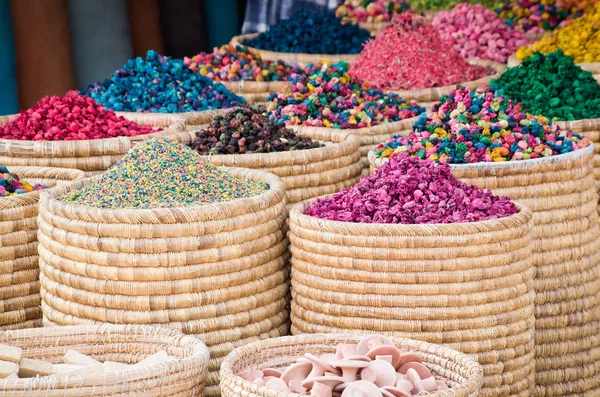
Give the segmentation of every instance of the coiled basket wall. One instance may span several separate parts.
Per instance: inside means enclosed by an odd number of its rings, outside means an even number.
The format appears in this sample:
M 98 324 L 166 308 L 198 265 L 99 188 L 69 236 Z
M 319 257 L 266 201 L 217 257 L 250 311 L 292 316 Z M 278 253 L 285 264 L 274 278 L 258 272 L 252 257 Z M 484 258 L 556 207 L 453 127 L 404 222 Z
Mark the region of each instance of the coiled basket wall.
M 278 177 L 261 171 L 233 168 L 223 168 L 232 175 L 268 183 L 271 188 L 264 193 L 249 198 L 189 207 L 157 209 L 98 209 L 59 201 L 55 197 L 89 184 L 89 179 L 41 195 L 39 225 L 40 278 L 43 315 L 45 325 L 73 325 L 103 323 L 126 324 L 149 324 L 173 328 L 197 337 L 207 345 L 211 353 L 206 395 L 218 395 L 218 369 L 223 358 L 235 347 L 260 339 L 285 335 L 288 331 L 289 259 L 288 244 L 285 234 L 286 209 L 284 184 Z
M 597 186 L 593 169 L 595 150 L 593 146 L 566 154 L 538 159 L 498 163 L 476 163 L 465 165 L 451 165 L 453 175 L 470 184 L 491 190 L 498 195 L 506 195 L 532 209 L 533 214 L 533 262 L 535 267 L 536 315 L 536 396 L 552 396 L 600 392 L 600 282 L 600 233 L 597 208 L 598 199 Z M 370 157 L 372 169 L 378 168 L 384 163 L 371 152 Z
M 518 213 L 509 217 L 481 222 L 433 225 L 372 224 L 330 221 L 305 215 L 305 210 L 310 201 L 297 204 L 290 212 L 290 248 L 292 255 L 292 333 L 365 333 L 374 332 L 438 343 L 474 356 L 482 366 L 484 378 L 479 396 L 532 396 L 534 379 L 534 300 L 533 281 L 534 273 L 530 235 L 532 214 L 529 209 L 520 206 Z

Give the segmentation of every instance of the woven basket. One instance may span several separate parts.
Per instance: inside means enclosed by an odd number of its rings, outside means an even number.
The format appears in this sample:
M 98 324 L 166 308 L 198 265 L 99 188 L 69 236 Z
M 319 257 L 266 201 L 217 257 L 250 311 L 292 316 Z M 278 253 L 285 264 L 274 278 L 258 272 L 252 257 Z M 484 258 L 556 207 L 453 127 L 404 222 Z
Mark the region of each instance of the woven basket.
M 408 135 L 412 130 L 414 122 L 417 120 L 417 117 L 406 119 L 395 122 L 385 123 L 370 127 L 355 129 L 349 129 L 345 131 L 351 132 L 360 137 L 360 146 L 359 150 L 361 157 L 360 162 L 363 170 L 363 174 L 368 173 L 368 167 L 369 165 L 367 156 L 369 151 L 381 141 L 388 140 L 399 134 Z M 325 137 L 331 135 L 332 131 L 338 131 L 340 130 L 323 127 L 315 127 L 302 125 L 298 126 L 291 125 L 286 127 L 293 129 L 298 134 L 312 136 L 321 136 Z M 316 194 L 311 196 L 307 195 L 295 202 L 319 196 Z M 322 195 L 328 193 L 320 193 Z
M 169 209 L 96 209 L 55 200 L 57 196 L 89 184 L 90 180 L 76 182 L 69 188 L 58 188 L 49 194 L 42 194 L 40 202 L 39 230 L 40 277 L 44 324 L 71 325 L 104 323 L 161 325 L 196 336 L 209 346 L 213 360 L 222 357 L 239 344 L 287 334 L 288 326 L 289 276 L 287 242 L 284 225 L 286 220 L 285 191 L 283 182 L 278 177 L 261 171 L 236 168 L 225 168 L 231 175 L 269 183 L 270 190 L 254 197 L 200 206 Z M 207 395 L 218 394 L 218 363 L 210 362 L 213 369 L 209 375 Z
M 41 314 L 39 290 L 39 275 L 37 245 L 37 226 L 38 202 L 40 195 L 40 190 L 21 195 L 0 198 L 0 250 L 2 254 L 0 262 L 0 330 L 38 327 L 41 326 Z M 37 167 L 14 167 L 10 166 L 9 171 L 17 174 L 23 179 L 33 184 L 40 183 L 50 188 L 70 181 L 85 178 L 84 172 L 78 170 Z
M 536 267 L 536 395 L 562 395 L 565 390 L 572 394 L 596 393 L 600 392 L 600 379 L 590 379 L 590 374 L 595 374 L 599 365 L 600 339 L 598 332 L 600 321 L 600 233 L 597 209 L 598 197 L 597 186 L 593 173 L 594 146 L 563 155 L 533 160 L 503 163 L 484 163 L 452 166 L 453 175 L 468 183 L 491 189 L 497 195 L 507 195 L 532 209 L 534 225 L 532 230 L 534 263 Z M 372 167 L 377 168 L 381 165 L 381 159 L 375 159 L 373 151 L 370 155 Z
M 389 225 L 336 222 L 304 215 L 308 200 L 291 208 L 289 221 L 292 258 L 292 332 L 322 333 L 327 332 L 375 332 L 424 340 L 433 343 L 449 344 L 477 357 L 483 364 L 484 383 L 479 395 L 485 397 L 515 395 L 527 389 L 527 378 L 533 375 L 534 306 L 532 248 L 530 242 L 531 210 L 519 206 L 519 213 L 510 217 L 482 222 L 444 225 Z
M 74 350 L 101 361 L 114 361 L 129 364 L 134 364 L 160 351 L 165 351 L 171 356 L 177 359 L 141 370 L 126 370 L 107 374 L 75 375 L 56 375 L 32 379 L 7 379 L 0 382 L 0 392 L 7 397 L 31 397 L 35 396 L 60 397 L 141 395 L 151 397 L 175 396 L 180 397 L 202 397 L 207 376 L 208 350 L 204 344 L 198 340 L 169 329 L 145 326 L 106 325 L 28 329 L 0 333 L 0 343 L 23 348 L 23 358 L 43 360 L 57 364 L 62 363 L 63 356 L 69 350 Z
M 475 89 L 482 84 L 487 84 L 492 80 L 498 78 L 506 69 L 506 65 L 493 61 L 474 58 L 475 59 L 468 59 L 467 62 L 473 65 L 477 65 L 485 67 L 490 67 L 494 69 L 495 73 L 473 81 L 463 82 L 448 86 L 409 90 L 396 90 L 392 91 L 408 101 L 414 99 L 421 103 L 424 106 L 431 106 L 439 101 L 441 97 L 450 94 L 456 87 L 458 85 Z
M 361 337 L 345 334 L 321 334 L 319 335 L 303 335 L 266 340 L 241 347 L 231 352 L 224 361 L 221 370 L 221 394 L 225 397 L 255 397 L 262 396 L 297 397 L 298 394 L 287 392 L 277 392 L 244 380 L 237 375 L 247 369 L 279 368 L 292 364 L 299 357 L 306 353 L 319 355 L 327 353 L 335 353 L 336 346 L 341 343 L 359 343 Z M 452 389 L 451 395 L 457 397 L 476 396 L 482 384 L 482 369 L 473 358 L 448 348 L 423 342 L 408 339 L 392 338 L 397 347 L 405 351 L 417 352 L 421 357 L 424 363 L 438 379 L 444 380 Z M 426 393 L 430 396 L 446 395 L 450 393 Z
M 206 158 L 214 164 L 220 166 L 230 166 L 263 170 L 279 176 L 285 184 L 288 207 L 301 200 L 337 192 L 342 188 L 351 186 L 359 180 L 362 170 L 361 159 L 359 151 L 360 139 L 350 132 L 334 129 L 321 128 L 317 129 L 303 127 L 298 132 L 311 138 L 325 143 L 324 147 L 314 149 L 271 153 L 224 155 L 211 155 Z
M 352 63 L 359 54 L 316 54 L 294 53 L 275 52 L 266 50 L 258 49 L 253 47 L 245 46 L 249 49 L 261 55 L 262 59 L 275 60 L 281 60 L 289 63 L 296 64 L 301 67 L 304 67 L 309 64 L 314 64 L 319 62 L 324 59 L 328 60 L 332 65 L 341 61 Z M 245 45 L 244 41 L 258 36 L 258 32 L 254 34 L 251 34 L 236 36 L 231 39 L 231 44 L 236 45 Z
M 252 104 L 259 103 L 264 103 L 269 95 L 280 91 L 289 84 L 289 82 L 283 81 L 272 81 L 266 82 L 262 81 L 223 81 L 222 84 L 225 85 L 227 89 L 236 94 L 243 97 L 247 102 Z
M 33 141 L 0 139 L 0 163 L 9 166 L 31 166 L 73 168 L 93 173 L 106 170 L 124 156 L 130 148 L 155 137 L 168 137 L 187 144 L 191 142 L 192 136 L 184 130 L 186 119 L 179 115 L 170 115 L 139 113 L 118 113 L 139 124 L 165 128 L 164 130 L 154 133 L 129 137 L 73 141 Z M 0 116 L 0 125 L 18 116 L 12 115 L 10 116 Z M 207 116 L 202 116 L 208 120 Z

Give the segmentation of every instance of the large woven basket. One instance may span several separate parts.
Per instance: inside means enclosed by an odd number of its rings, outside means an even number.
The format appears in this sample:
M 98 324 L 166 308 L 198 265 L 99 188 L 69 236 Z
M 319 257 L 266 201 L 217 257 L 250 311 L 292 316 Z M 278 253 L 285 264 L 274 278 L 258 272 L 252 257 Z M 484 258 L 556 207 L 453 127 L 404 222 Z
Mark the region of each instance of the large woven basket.
M 159 132 L 129 137 L 72 141 L 33 141 L 0 139 L 0 163 L 9 166 L 36 166 L 80 169 L 87 172 L 91 175 L 106 170 L 124 156 L 130 148 L 153 138 L 160 137 L 168 137 L 187 144 L 191 142 L 192 136 L 185 131 L 186 119 L 179 115 L 172 115 L 137 113 L 118 113 L 141 125 L 150 125 L 165 128 Z M 12 115 L 10 116 L 0 116 L 0 125 L 18 116 Z M 209 122 L 208 116 L 202 116 Z
M 227 89 L 239 96 L 242 96 L 249 103 L 253 104 L 265 102 L 267 98 L 271 93 L 275 93 L 280 91 L 289 84 L 289 82 L 283 81 L 271 81 L 267 82 L 255 81 L 237 81 L 233 82 L 225 81 L 221 83 L 227 87 Z
M 351 186 L 359 180 L 362 172 L 361 157 L 359 151 L 360 139 L 351 132 L 325 128 L 313 129 L 304 127 L 300 129 L 299 133 L 325 143 L 324 147 L 306 150 L 257 154 L 213 155 L 206 158 L 215 165 L 259 169 L 278 175 L 285 184 L 287 201 L 288 207 L 303 200 L 337 192 L 343 188 Z
M 305 215 L 306 201 L 291 208 L 289 221 L 292 258 L 292 333 L 357 332 L 375 332 L 445 344 L 452 348 L 475 356 L 483 366 L 484 381 L 479 396 L 489 397 L 528 394 L 533 391 L 534 359 L 534 305 L 532 249 L 530 242 L 531 210 L 519 206 L 519 213 L 510 217 L 482 222 L 432 225 L 387 225 L 329 221 Z
M 0 198 L 0 250 L 2 254 L 0 260 L 0 330 L 37 327 L 42 325 L 39 289 L 39 275 L 37 245 L 37 225 L 38 203 L 40 190 L 22 195 Z M 86 177 L 84 172 L 78 170 L 40 167 L 14 167 L 10 166 L 8 171 L 18 174 L 22 179 L 32 183 L 41 183 L 49 188 Z
M 498 78 L 506 69 L 506 65 L 493 61 L 474 58 L 475 59 L 468 59 L 467 62 L 473 65 L 477 65 L 494 69 L 495 73 L 473 81 L 461 82 L 454 85 L 411 90 L 396 90 L 392 92 L 399 94 L 404 99 L 408 101 L 414 99 L 421 103 L 424 106 L 429 107 L 439 101 L 441 97 L 450 94 L 456 87 L 458 85 L 465 87 L 469 87 L 474 89 L 478 87 L 482 84 L 487 84 L 492 80 Z
M 452 166 L 452 174 L 468 183 L 493 190 L 494 194 L 511 196 L 514 200 L 528 206 L 533 212 L 534 227 L 532 231 L 534 264 L 536 268 L 535 288 L 536 292 L 536 396 L 550 395 L 600 393 L 600 334 L 598 330 L 600 326 L 600 234 L 597 209 L 598 198 L 597 187 L 593 172 L 594 147 L 590 147 L 567 154 L 540 159 L 501 163 L 483 163 Z M 371 164 L 377 168 L 381 164 L 379 159 Z
M 294 53 L 275 52 L 247 46 L 247 48 L 261 55 L 262 59 L 277 60 L 281 60 L 289 63 L 296 64 L 301 67 L 304 67 L 309 64 L 315 64 L 325 59 L 334 64 L 343 61 L 350 63 L 354 61 L 358 54 L 316 54 Z M 236 36 L 231 39 L 231 44 L 236 45 L 245 45 L 244 41 L 258 36 L 258 32 L 254 34 L 251 34 Z
M 417 120 L 417 116 L 407 119 L 395 122 L 385 123 L 370 127 L 355 129 L 348 129 L 347 131 L 351 132 L 360 137 L 360 146 L 359 150 L 361 158 L 360 163 L 365 174 L 368 169 L 369 165 L 367 156 L 369 151 L 381 141 L 388 140 L 394 136 L 400 134 L 404 134 L 408 135 L 412 130 L 414 122 Z M 302 125 L 298 126 L 291 125 L 287 127 L 296 131 L 296 133 L 311 136 L 326 136 L 330 135 L 332 130 L 337 130 L 332 128 L 306 126 Z
M 123 324 L 151 324 L 173 328 L 198 337 L 209 347 L 211 354 L 207 395 L 218 395 L 218 371 L 221 359 L 234 347 L 260 339 L 286 335 L 288 330 L 289 258 L 285 233 L 286 209 L 284 184 L 278 177 L 261 171 L 236 168 L 224 168 L 234 176 L 267 182 L 271 188 L 264 193 L 250 198 L 199 206 L 168 209 L 95 209 L 56 200 L 56 196 L 89 184 L 89 179 L 42 195 L 40 202 L 39 230 L 40 279 L 44 324 L 75 325 L 103 322 Z
M 198 340 L 169 329 L 145 326 L 106 325 L 27 329 L 0 333 L 0 343 L 23 348 L 22 357 L 47 361 L 56 364 L 62 363 L 63 356 L 69 350 L 74 350 L 103 362 L 112 361 L 130 364 L 134 364 L 160 351 L 164 351 L 176 359 L 141 370 L 123 370 L 118 372 L 83 375 L 55 375 L 33 379 L 3 379 L 0 383 L 0 392 L 7 397 L 25 397 L 42 396 L 53 397 L 108 396 L 141 395 L 151 397 L 202 397 L 207 376 L 208 350 L 204 344 Z
M 256 342 L 236 349 L 229 354 L 223 363 L 221 370 L 221 380 L 220 384 L 222 396 L 227 397 L 255 397 L 262 396 L 295 397 L 299 395 L 289 392 L 277 392 L 244 380 L 237 375 L 247 369 L 279 368 L 292 364 L 299 357 L 306 353 L 319 355 L 327 353 L 335 353 L 337 345 L 341 343 L 357 343 L 361 340 L 360 336 L 344 334 L 319 334 L 315 335 L 302 335 L 272 339 Z M 425 365 L 430 369 L 437 379 L 444 380 L 453 390 L 449 393 L 428 393 L 429 396 L 451 395 L 457 397 L 477 396 L 482 383 L 482 371 L 480 366 L 473 358 L 446 347 L 408 339 L 392 338 L 396 346 L 406 352 L 415 352 L 420 355 Z

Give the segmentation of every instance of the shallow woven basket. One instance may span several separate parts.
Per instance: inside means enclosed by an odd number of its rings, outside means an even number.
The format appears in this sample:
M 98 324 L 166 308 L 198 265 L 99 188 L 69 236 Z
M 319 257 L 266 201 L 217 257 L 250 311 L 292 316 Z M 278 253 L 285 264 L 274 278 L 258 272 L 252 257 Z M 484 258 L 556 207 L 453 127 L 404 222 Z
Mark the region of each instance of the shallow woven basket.
M 493 61 L 474 58 L 475 59 L 468 59 L 467 62 L 473 65 L 477 65 L 485 67 L 490 67 L 494 69 L 495 73 L 473 81 L 461 82 L 453 85 L 420 89 L 408 90 L 396 90 L 392 91 L 408 101 L 414 99 L 421 103 L 424 106 L 430 106 L 438 102 L 442 96 L 450 94 L 456 87 L 458 85 L 465 87 L 476 88 L 483 84 L 487 84 L 492 80 L 498 78 L 506 69 L 506 65 Z
M 296 64 L 301 67 L 304 67 L 309 64 L 314 64 L 319 62 L 324 59 L 328 60 L 332 64 L 342 61 L 350 63 L 354 61 L 359 54 L 316 54 L 294 53 L 275 52 L 247 46 L 247 48 L 261 55 L 262 59 L 275 60 L 281 60 L 290 63 Z M 259 33 L 235 36 L 231 39 L 231 44 L 236 45 L 245 45 L 244 41 L 258 36 Z
M 297 358 L 306 353 L 319 355 L 327 353 L 335 353 L 336 346 L 341 343 L 357 343 L 361 340 L 360 336 L 344 334 L 319 334 L 317 335 L 303 335 L 266 340 L 250 344 L 236 349 L 229 354 L 223 363 L 221 370 L 221 394 L 225 397 L 255 397 L 262 396 L 297 397 L 298 394 L 287 392 L 277 392 L 244 380 L 237 375 L 248 369 L 257 369 L 285 367 L 295 362 Z M 452 388 L 452 392 L 430 393 L 423 393 L 419 395 L 435 396 L 450 395 L 457 397 L 477 396 L 482 383 L 482 371 L 480 366 L 473 358 L 446 347 L 408 339 L 392 338 L 396 346 L 406 352 L 410 351 L 418 353 L 427 367 L 432 371 L 437 379 L 444 380 Z
M 152 138 L 161 137 L 168 137 L 184 143 L 191 143 L 191 135 L 185 131 L 186 119 L 179 115 L 171 115 L 136 113 L 118 113 L 139 124 L 166 128 L 162 131 L 138 136 L 74 141 L 33 141 L 0 139 L 0 164 L 8 166 L 37 166 L 79 169 L 93 174 L 107 169 L 125 155 L 129 149 Z M 0 116 L 0 125 L 18 116 L 12 115 L 10 116 Z
M 292 258 L 292 333 L 357 332 L 375 332 L 439 343 L 475 356 L 482 364 L 484 380 L 479 396 L 527 395 L 534 369 L 534 306 L 532 248 L 530 242 L 531 210 L 519 206 L 519 213 L 502 219 L 470 223 L 425 225 L 387 225 L 329 221 L 305 215 L 304 210 L 311 201 L 305 201 L 291 208 L 289 221 Z
M 390 139 L 399 134 L 408 135 L 412 130 L 414 122 L 417 120 L 418 116 L 407 119 L 394 122 L 380 124 L 370 127 L 355 129 L 349 129 L 344 131 L 352 132 L 360 137 L 360 146 L 359 150 L 361 157 L 361 166 L 364 172 L 362 173 L 368 173 L 368 152 L 380 142 Z M 286 127 L 296 130 L 296 133 L 311 136 L 327 136 L 331 134 L 331 131 L 340 131 L 332 128 L 306 126 L 302 125 L 298 126 L 291 125 Z M 310 198 L 306 196 L 304 199 Z
M 507 195 L 532 209 L 534 225 L 532 233 L 536 277 L 534 281 L 536 293 L 536 396 L 590 393 L 594 395 L 600 392 L 600 376 L 598 370 L 600 355 L 600 239 L 597 208 L 598 198 L 597 187 L 593 172 L 594 146 L 562 155 L 540 159 L 501 163 L 484 163 L 452 166 L 452 174 L 464 181 L 493 191 L 496 195 Z M 381 158 L 371 164 L 378 168 L 381 164 Z
M 37 245 L 37 225 L 38 203 L 41 191 L 35 191 L 20 195 L 0 198 L 0 250 L 2 254 L 0 262 L 0 330 L 37 327 L 42 325 L 39 289 L 39 275 Z M 49 188 L 85 177 L 85 172 L 77 170 L 39 167 L 14 167 L 10 166 L 9 171 L 17 174 L 24 180 L 33 184 L 40 183 Z
M 361 157 L 359 151 L 360 140 L 357 136 L 346 130 L 329 129 L 323 128 L 319 129 L 301 128 L 300 133 L 325 143 L 324 147 L 306 150 L 270 153 L 223 155 L 211 155 L 206 158 L 214 164 L 220 166 L 231 166 L 258 169 L 272 173 L 281 177 L 286 187 L 286 201 L 289 206 L 303 200 L 337 192 L 343 188 L 351 186 L 359 180 L 362 172 Z
M 232 92 L 245 98 L 248 103 L 254 104 L 255 103 L 264 103 L 269 95 L 280 91 L 289 84 L 289 82 L 281 81 L 271 81 L 267 82 L 255 81 L 226 81 L 220 82 L 228 88 Z
M 218 371 L 221 360 L 231 349 L 254 340 L 286 335 L 288 330 L 289 274 L 287 240 L 285 234 L 286 209 L 284 184 L 279 177 L 261 171 L 236 168 L 223 168 L 237 177 L 267 182 L 271 188 L 264 193 L 249 198 L 192 207 L 156 209 L 99 209 L 58 201 L 55 197 L 89 184 L 92 180 L 87 179 L 42 195 L 40 202 L 39 231 L 40 279 L 44 324 L 71 325 L 103 323 L 134 324 L 152 324 L 176 329 L 196 336 L 209 346 L 211 354 L 207 395 L 218 394 Z
M 208 350 L 204 344 L 198 340 L 170 329 L 146 326 L 125 326 L 104 324 L 91 326 L 39 328 L 4 332 L 0 333 L 0 343 L 23 348 L 22 357 L 47 361 L 60 365 L 67 350 L 74 350 L 100 361 L 112 361 L 130 364 L 134 364 L 160 351 L 165 351 L 176 359 L 141 370 L 125 370 L 107 374 L 71 375 L 55 375 L 38 378 L 4 379 L 0 383 L 0 393 L 7 397 L 23 397 L 42 396 L 53 397 L 108 396 L 141 395 L 151 397 L 202 397 L 207 376 Z

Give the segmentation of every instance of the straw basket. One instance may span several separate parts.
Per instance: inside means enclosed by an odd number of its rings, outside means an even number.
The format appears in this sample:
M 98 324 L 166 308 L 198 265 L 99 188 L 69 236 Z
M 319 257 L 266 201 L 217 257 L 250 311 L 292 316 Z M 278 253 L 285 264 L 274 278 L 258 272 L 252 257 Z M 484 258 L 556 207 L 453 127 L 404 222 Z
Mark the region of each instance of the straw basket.
M 289 257 L 284 227 L 286 217 L 284 184 L 278 177 L 265 172 L 236 168 L 224 169 L 232 175 L 268 183 L 271 188 L 264 193 L 249 198 L 192 207 L 156 209 L 98 209 L 58 201 L 55 197 L 90 184 L 89 179 L 41 196 L 39 223 L 40 279 L 44 324 L 75 325 L 103 322 L 123 324 L 151 324 L 174 328 L 197 337 L 209 346 L 211 354 L 207 395 L 218 395 L 218 371 L 220 362 L 234 347 L 260 339 L 284 335 L 288 332 Z
M 375 332 L 439 343 L 477 357 L 483 369 L 484 381 L 479 396 L 488 397 L 515 395 L 526 396 L 533 392 L 534 360 L 534 305 L 532 249 L 529 236 L 532 216 L 530 209 L 519 206 L 519 213 L 509 217 L 481 222 L 431 225 L 387 225 L 329 221 L 305 215 L 305 210 L 310 201 L 305 201 L 291 208 L 289 221 L 292 258 L 292 333 Z
M 360 178 L 362 170 L 361 159 L 359 151 L 360 139 L 350 132 L 334 129 L 322 128 L 318 129 L 303 127 L 297 132 L 325 143 L 324 147 L 305 150 L 269 153 L 223 155 L 210 155 L 207 159 L 214 164 L 220 166 L 231 166 L 258 169 L 272 173 L 281 177 L 286 187 L 286 201 L 289 206 L 303 200 L 337 192 L 342 189 L 354 185 Z
M 34 166 L 68 168 L 72 168 L 85 171 L 92 175 L 108 169 L 124 156 L 130 148 L 153 138 L 160 137 L 168 137 L 187 144 L 191 142 L 191 135 L 185 131 L 185 118 L 179 115 L 172 115 L 137 113 L 118 113 L 141 125 L 151 125 L 155 127 L 165 127 L 162 131 L 138 136 L 74 141 L 33 141 L 0 139 L 0 164 L 8 166 Z M 18 116 L 12 115 L 10 116 L 0 116 L 0 125 Z M 204 118 L 209 122 L 207 114 Z
M 361 158 L 360 162 L 363 170 L 363 174 L 368 173 L 368 167 L 369 165 L 367 156 L 369 151 L 381 141 L 388 140 L 399 134 L 408 135 L 412 130 L 414 122 L 417 120 L 418 116 L 407 119 L 394 122 L 380 124 L 370 127 L 354 129 L 348 129 L 347 131 L 351 132 L 360 137 L 360 146 L 359 150 Z M 338 131 L 340 130 L 323 127 L 316 127 L 300 125 L 300 126 L 289 125 L 287 127 L 292 129 L 299 134 L 311 136 L 321 136 L 325 137 L 332 134 L 331 130 Z
M 282 81 L 272 81 L 266 82 L 262 81 L 223 81 L 222 84 L 226 86 L 227 89 L 239 96 L 244 97 L 248 103 L 262 103 L 266 102 L 267 97 L 272 93 L 280 92 L 290 82 Z
M 224 397 L 255 397 L 262 396 L 295 397 L 299 395 L 289 392 L 277 392 L 241 379 L 238 374 L 248 369 L 280 368 L 291 364 L 299 357 L 306 353 L 318 354 L 335 353 L 337 345 L 341 343 L 358 343 L 362 337 L 344 334 L 319 334 L 317 335 L 303 335 L 266 340 L 247 345 L 236 349 L 229 354 L 223 363 L 221 371 L 221 392 Z M 482 371 L 480 366 L 473 358 L 446 347 L 408 339 L 391 338 L 397 347 L 406 352 L 410 351 L 418 353 L 423 360 L 423 364 L 429 368 L 437 379 L 444 380 L 452 389 L 452 396 L 459 397 L 476 396 L 482 384 Z M 428 396 L 446 395 L 446 393 L 432 393 Z
M 37 222 L 39 190 L 21 195 L 0 198 L 0 249 L 2 253 L 0 261 L 0 330 L 37 327 L 42 325 L 39 290 L 39 275 L 37 245 Z M 37 167 L 14 167 L 10 166 L 9 171 L 17 174 L 23 179 L 33 184 L 40 183 L 49 188 L 71 181 L 84 178 L 84 172 L 77 170 Z
M 28 329 L 0 333 L 0 343 L 23 348 L 22 357 L 60 364 L 67 350 L 74 350 L 103 362 L 112 361 L 130 364 L 134 364 L 160 351 L 165 351 L 175 359 L 141 370 L 124 370 L 116 372 L 81 375 L 55 375 L 38 378 L 4 379 L 0 383 L 0 393 L 6 397 L 25 397 L 42 396 L 51 397 L 108 396 L 141 395 L 151 397 L 202 397 L 207 376 L 208 350 L 202 342 L 173 330 L 147 326 L 106 325 Z
M 598 195 L 592 167 L 594 148 L 589 147 L 568 154 L 532 160 L 502 163 L 483 163 L 452 166 L 452 174 L 468 183 L 490 189 L 497 195 L 509 195 L 516 201 L 528 206 L 533 212 L 533 257 L 536 268 L 535 288 L 536 292 L 536 396 L 549 395 L 596 393 L 600 392 L 600 337 L 598 331 L 600 324 L 600 237 L 597 208 Z M 374 163 L 375 168 L 381 164 Z
M 266 50 L 259 49 L 245 45 L 244 41 L 254 38 L 259 35 L 256 32 L 255 34 L 251 34 L 236 36 L 231 39 L 231 44 L 236 45 L 244 45 L 250 50 L 255 52 L 261 55 L 262 59 L 273 60 L 281 60 L 289 63 L 296 64 L 301 67 L 304 67 L 309 64 L 313 64 L 317 63 L 323 59 L 326 59 L 333 64 L 343 61 L 350 63 L 354 61 L 358 54 L 316 54 L 294 53 L 275 52 Z
M 481 78 L 477 80 L 465 82 L 461 82 L 454 85 L 410 90 L 397 90 L 391 91 L 398 94 L 407 101 L 414 99 L 421 103 L 424 106 L 429 108 L 440 100 L 441 97 L 450 94 L 456 87 L 458 85 L 475 89 L 476 88 L 483 84 L 489 84 L 490 81 L 499 77 L 506 69 L 506 65 L 493 61 L 474 58 L 475 59 L 468 59 L 467 62 L 473 65 L 477 65 L 485 67 L 489 67 L 496 71 L 495 73 Z

